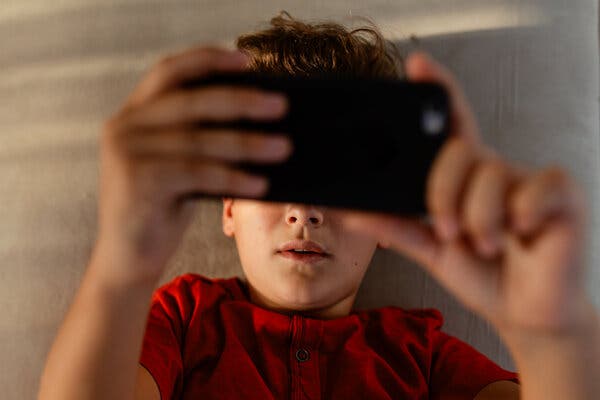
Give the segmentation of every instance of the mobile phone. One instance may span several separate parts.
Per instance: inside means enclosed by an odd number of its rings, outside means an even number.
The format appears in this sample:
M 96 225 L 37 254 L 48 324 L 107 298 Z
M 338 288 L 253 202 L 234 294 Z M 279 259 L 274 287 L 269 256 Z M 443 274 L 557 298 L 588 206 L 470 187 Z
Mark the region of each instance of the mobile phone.
M 445 89 L 439 84 L 388 78 L 363 78 L 327 75 L 297 76 L 278 76 L 245 71 L 232 73 L 217 73 L 183 84 L 184 89 L 203 85 L 237 85 L 250 86 L 285 94 L 289 104 L 287 113 L 279 119 L 264 121 L 241 119 L 224 123 L 202 123 L 207 125 L 238 129 L 257 130 L 267 133 L 286 133 L 293 142 L 293 152 L 286 160 L 276 163 L 241 162 L 234 165 L 239 169 L 269 178 L 269 189 L 265 195 L 255 199 L 264 201 L 289 202 L 426 217 L 425 188 L 430 167 L 437 153 L 449 135 L 449 100 Z M 214 194 L 194 192 L 187 194 L 185 198 L 210 197 L 245 197 L 228 193 Z

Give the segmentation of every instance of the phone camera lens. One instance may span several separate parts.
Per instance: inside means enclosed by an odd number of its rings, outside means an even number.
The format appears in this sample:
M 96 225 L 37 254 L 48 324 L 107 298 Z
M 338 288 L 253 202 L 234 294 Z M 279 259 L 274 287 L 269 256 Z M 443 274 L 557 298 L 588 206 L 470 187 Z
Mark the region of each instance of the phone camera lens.
M 440 134 L 443 130 L 445 123 L 445 117 L 443 113 L 436 109 L 431 106 L 429 106 L 424 109 L 422 116 L 421 125 L 423 130 L 426 134 L 431 136 Z

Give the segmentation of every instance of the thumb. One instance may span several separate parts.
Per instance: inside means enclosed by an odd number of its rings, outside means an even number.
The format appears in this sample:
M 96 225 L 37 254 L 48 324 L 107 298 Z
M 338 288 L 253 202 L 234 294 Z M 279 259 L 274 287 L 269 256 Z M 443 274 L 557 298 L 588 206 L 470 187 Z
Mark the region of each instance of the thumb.
M 436 256 L 440 245 L 436 236 L 434 229 L 425 222 L 418 218 L 414 218 L 405 217 L 383 213 L 359 211 L 353 211 L 348 213 L 344 221 L 346 229 L 357 232 L 363 232 L 375 238 L 386 245 L 385 247 L 396 251 L 404 255 L 428 269 L 433 269 Z

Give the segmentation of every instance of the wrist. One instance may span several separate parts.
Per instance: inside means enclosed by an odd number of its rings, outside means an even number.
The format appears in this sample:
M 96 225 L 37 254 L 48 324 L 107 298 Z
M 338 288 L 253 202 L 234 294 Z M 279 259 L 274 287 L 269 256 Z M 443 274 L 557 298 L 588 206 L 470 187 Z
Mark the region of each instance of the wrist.
M 600 382 L 597 375 L 600 370 L 600 317 L 594 309 L 589 316 L 589 323 L 583 324 L 577 329 L 546 334 L 533 334 L 529 332 L 502 332 L 501 336 L 511 353 L 521 380 L 521 398 L 525 400 L 537 399 L 554 400 L 595 400 L 600 392 Z
M 133 256 L 125 249 L 106 241 L 102 241 L 98 240 L 95 245 L 88 266 L 86 273 L 95 281 L 109 290 L 118 290 L 135 288 L 144 289 L 154 288 L 158 283 L 162 274 L 164 267 L 160 266 L 148 265 L 138 258 Z
M 536 352 L 538 348 L 543 348 L 549 346 L 554 346 L 564 344 L 569 346 L 573 346 L 580 343 L 589 343 L 589 340 L 596 340 L 600 338 L 600 315 L 591 300 L 586 295 L 579 303 L 577 314 L 577 318 L 573 318 L 570 322 L 568 326 L 563 326 L 559 328 L 537 329 L 527 329 L 518 327 L 504 326 L 500 327 L 496 326 L 499 335 L 503 340 L 510 351 L 521 353 L 525 353 Z

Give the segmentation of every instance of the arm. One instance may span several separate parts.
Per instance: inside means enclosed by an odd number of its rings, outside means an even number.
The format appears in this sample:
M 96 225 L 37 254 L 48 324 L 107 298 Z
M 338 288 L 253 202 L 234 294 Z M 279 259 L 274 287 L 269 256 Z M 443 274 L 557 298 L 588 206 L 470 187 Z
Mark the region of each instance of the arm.
M 134 400 L 161 400 L 160 394 L 158 386 L 156 382 L 150 373 L 144 367 L 140 365 L 138 369 L 137 379 L 136 384 L 136 388 Z
M 542 399 L 546 400 L 563 399 L 598 399 L 600 391 L 600 317 L 592 305 L 589 305 L 587 323 L 572 331 L 554 335 L 535 335 L 509 334 L 503 335 L 516 362 L 523 386 L 509 381 L 498 381 L 486 386 L 473 400 L 533 400 Z
M 61 327 L 50 351 L 42 377 L 38 399 L 43 400 L 61 399 L 133 399 L 139 365 L 138 362 L 150 300 L 156 282 L 150 280 L 126 284 L 119 284 L 103 277 L 102 270 L 107 270 L 108 263 L 114 267 L 117 262 L 99 253 L 91 260 L 80 287 Z
M 521 378 L 522 400 L 548 400 L 569 399 L 594 400 L 600 398 L 600 317 L 590 304 L 587 324 L 579 327 L 575 330 L 555 335 L 542 335 L 504 334 L 504 339 L 514 358 Z
M 519 389 L 520 391 L 520 385 L 514 382 L 502 380 L 494 382 L 488 385 L 479 392 L 473 400 L 520 400 Z
M 217 88 L 180 91 L 180 83 L 217 71 L 240 71 L 248 66 L 248 57 L 216 47 L 204 46 L 163 58 L 143 79 L 120 110 L 105 125 L 101 140 L 98 218 L 99 224 L 98 241 L 80 287 L 52 346 L 41 379 L 38 400 L 83 400 L 94 399 L 129 400 L 143 395 L 147 389 L 156 397 L 156 385 L 138 363 L 153 289 L 193 218 L 194 204 L 184 200 L 183 194 L 200 191 L 247 197 L 262 196 L 269 182 L 262 176 L 248 174 L 231 164 L 243 158 L 259 163 L 279 162 L 290 156 L 291 142 L 286 136 L 230 130 L 222 134 L 210 129 L 196 129 L 191 124 L 204 120 L 248 118 L 257 120 L 279 118 L 286 113 L 287 100 L 279 93 L 276 105 L 269 101 L 268 91 L 251 88 Z M 284 147 L 278 150 L 270 145 L 284 138 Z M 210 156 L 215 162 L 204 163 L 203 156 Z

